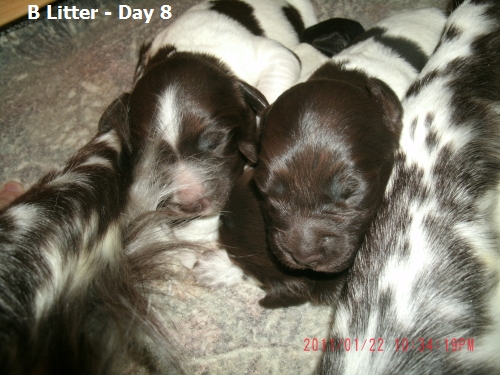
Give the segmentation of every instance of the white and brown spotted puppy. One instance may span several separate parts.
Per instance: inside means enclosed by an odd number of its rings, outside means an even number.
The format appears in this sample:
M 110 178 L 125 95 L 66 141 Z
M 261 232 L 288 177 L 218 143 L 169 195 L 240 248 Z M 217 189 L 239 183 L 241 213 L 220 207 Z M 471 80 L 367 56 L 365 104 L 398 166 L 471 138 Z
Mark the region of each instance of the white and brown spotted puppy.
M 255 181 L 264 201 L 264 208 L 268 221 L 268 235 L 270 246 L 280 260 L 288 267 L 300 269 L 308 268 L 323 272 L 339 272 L 350 266 L 381 201 L 392 168 L 394 151 L 397 147 L 402 124 L 400 99 L 414 79 L 439 41 L 447 17 L 438 9 L 425 9 L 398 14 L 382 21 L 353 41 L 353 45 L 342 51 L 321 67 L 306 81 L 288 89 L 263 115 L 259 160 L 255 172 Z
M 137 78 L 141 77 L 150 61 L 165 47 L 174 47 L 176 52 L 186 52 L 194 54 L 201 58 L 206 55 L 219 59 L 222 64 L 226 65 L 235 76 L 262 92 L 268 101 L 272 102 L 285 90 L 296 82 L 300 73 L 300 63 L 289 49 L 299 44 L 300 36 L 305 28 L 317 22 L 311 2 L 306 0 L 213 0 L 196 5 L 177 18 L 144 49 L 136 74 Z
M 123 214 L 127 201 L 128 190 L 132 182 L 131 150 L 127 120 L 128 96 L 125 94 L 110 105 L 100 120 L 99 133 L 60 169 L 46 175 L 24 194 L 0 211 L 0 374 L 122 374 L 144 355 L 146 345 L 153 344 L 171 374 L 181 371 L 171 356 L 169 338 L 152 314 L 147 297 L 137 288 L 146 272 L 148 261 L 139 256 L 125 257 L 122 242 Z
M 318 372 L 323 374 L 500 374 L 500 248 L 496 221 L 492 218 L 498 198 L 497 189 L 500 179 L 500 3 L 496 0 L 466 0 L 451 14 L 439 46 L 402 102 L 405 111 L 400 147 L 396 154 L 394 169 L 377 215 L 347 277 L 347 285 L 336 308 L 330 335 L 332 339 Z M 347 337 L 360 345 L 347 351 L 345 346 Z
M 305 27 L 315 22 L 312 6 L 308 0 L 281 1 L 241 0 L 227 1 L 222 0 L 204 2 L 190 9 L 174 21 L 148 45 L 143 47 L 136 73 L 136 82 L 130 98 L 131 137 L 141 143 L 141 154 L 133 155 L 138 158 L 134 179 L 135 183 L 131 190 L 132 211 L 141 210 L 145 212 L 160 209 L 181 217 L 210 216 L 218 213 L 225 203 L 233 181 L 240 174 L 245 163 L 256 160 L 256 116 L 283 91 L 296 82 L 300 72 L 300 61 L 287 47 L 299 44 L 299 35 Z

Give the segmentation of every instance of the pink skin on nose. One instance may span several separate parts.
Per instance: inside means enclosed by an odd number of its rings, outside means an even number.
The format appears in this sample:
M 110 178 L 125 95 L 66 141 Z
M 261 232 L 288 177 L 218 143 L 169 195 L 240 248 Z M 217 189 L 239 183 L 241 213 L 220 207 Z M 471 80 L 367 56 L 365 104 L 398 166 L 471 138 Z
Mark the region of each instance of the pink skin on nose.
M 173 202 L 179 205 L 179 206 L 183 211 L 196 213 L 204 210 L 208 204 L 207 200 L 205 197 L 205 189 L 197 177 L 188 168 L 181 167 L 182 170 L 177 173 L 174 179 L 174 183 L 177 188 L 174 194 Z

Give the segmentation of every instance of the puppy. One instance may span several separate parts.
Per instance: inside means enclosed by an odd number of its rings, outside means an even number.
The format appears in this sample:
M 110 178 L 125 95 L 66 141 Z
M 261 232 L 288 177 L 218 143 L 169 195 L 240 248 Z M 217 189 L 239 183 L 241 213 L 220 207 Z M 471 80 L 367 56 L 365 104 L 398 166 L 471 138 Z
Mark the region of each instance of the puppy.
M 309 268 L 321 272 L 340 272 L 350 266 L 381 201 L 392 168 L 394 151 L 397 147 L 400 133 L 402 112 L 399 99 L 413 80 L 438 42 L 446 18 L 439 10 L 425 9 L 401 14 L 389 18 L 356 39 L 351 46 L 334 57 L 315 72 L 308 81 L 297 85 L 283 93 L 263 116 L 259 160 L 255 170 L 255 181 L 264 201 L 264 209 L 269 220 L 268 234 L 270 246 L 280 261 L 290 268 L 303 269 Z
M 294 54 L 288 49 L 297 45 L 301 34 L 305 28 L 316 23 L 316 19 L 312 5 L 309 0 L 293 0 L 289 1 L 277 0 L 239 0 L 235 1 L 215 0 L 204 2 L 193 7 L 176 19 L 148 45 L 144 47 L 136 75 L 136 80 L 142 76 L 153 59 L 160 61 L 167 57 L 161 50 L 173 48 L 178 52 L 184 52 L 196 55 L 200 59 L 210 56 L 217 59 L 223 64 L 228 67 L 233 75 L 262 92 L 268 101 L 272 102 L 285 90 L 296 82 L 300 73 L 300 63 Z
M 291 46 L 299 43 L 299 35 L 305 27 L 315 22 L 312 6 L 307 0 L 285 1 L 221 1 L 205 2 L 193 7 L 174 21 L 149 44 L 143 47 L 136 71 L 135 84 L 130 100 L 130 129 L 133 139 L 140 143 L 132 146 L 142 152 L 132 156 L 136 165 L 129 207 L 132 214 L 161 210 L 179 218 L 207 217 L 218 214 L 227 200 L 233 181 L 241 174 L 246 162 L 256 162 L 256 116 L 285 89 L 294 84 L 300 74 L 300 61 L 285 45 Z
M 466 0 L 451 14 L 438 47 L 403 101 L 404 117 L 400 149 L 396 152 L 394 169 L 381 205 L 352 266 L 348 272 L 348 283 L 336 307 L 325 356 L 318 370 L 319 374 L 500 374 L 500 249 L 497 223 L 493 217 L 498 201 L 498 187 L 500 175 L 500 3 L 495 0 Z M 455 8 L 460 2 L 452 1 Z
M 131 152 L 128 128 L 128 94 L 124 94 L 109 106 L 100 121 L 98 134 L 71 158 L 62 169 L 47 174 L 24 194 L 0 212 L 0 373 L 5 374 L 121 374 L 140 362 L 147 345 L 158 346 L 160 355 L 173 374 L 181 370 L 171 351 L 174 346 L 150 310 L 149 301 L 139 287 L 143 273 L 124 255 L 122 243 L 122 213 L 125 209 L 128 191 L 132 183 Z
M 247 275 L 251 275 L 261 283 L 267 295 L 259 301 L 260 305 L 267 308 L 273 308 L 297 305 L 310 301 L 319 304 L 330 304 L 338 298 L 345 278 L 345 272 L 333 275 L 313 272 L 292 270 L 282 265 L 270 250 L 267 245 L 265 222 L 260 209 L 260 198 L 253 182 L 253 170 L 248 169 L 235 183 L 227 204 L 221 214 L 221 226 L 219 232 L 219 241 L 222 247 L 227 250 L 230 259 L 244 270 Z

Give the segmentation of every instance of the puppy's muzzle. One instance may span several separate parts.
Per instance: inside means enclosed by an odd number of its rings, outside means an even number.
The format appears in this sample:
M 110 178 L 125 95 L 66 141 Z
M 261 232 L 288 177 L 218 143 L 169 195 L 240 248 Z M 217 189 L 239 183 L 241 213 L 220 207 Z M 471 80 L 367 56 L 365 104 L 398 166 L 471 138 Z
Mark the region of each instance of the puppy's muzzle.
M 303 219 L 296 222 L 286 230 L 273 231 L 271 237 L 271 246 L 282 261 L 290 267 L 299 269 L 308 268 L 318 271 L 327 272 L 340 272 L 349 266 L 351 262 L 354 247 L 352 242 L 348 236 L 338 234 L 332 228 L 331 223 L 324 222 L 320 220 L 310 219 Z

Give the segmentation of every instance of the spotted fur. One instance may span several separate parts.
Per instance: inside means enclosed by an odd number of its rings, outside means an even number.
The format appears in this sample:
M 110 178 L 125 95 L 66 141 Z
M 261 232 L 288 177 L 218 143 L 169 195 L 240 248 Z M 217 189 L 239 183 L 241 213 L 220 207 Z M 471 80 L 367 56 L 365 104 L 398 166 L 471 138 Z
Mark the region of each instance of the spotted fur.
M 296 82 L 300 73 L 300 61 L 289 49 L 299 44 L 300 31 L 317 22 L 312 5 L 309 0 L 270 0 L 214 0 L 203 2 L 193 7 L 175 20 L 168 27 L 155 37 L 151 44 L 143 48 L 143 56 L 137 70 L 136 79 L 140 78 L 145 65 L 166 45 L 171 45 L 178 51 L 196 54 L 207 54 L 218 59 L 228 66 L 235 76 L 260 90 L 269 102 L 273 102 L 281 93 Z
M 129 224 L 122 219 L 132 178 L 130 141 L 127 136 L 128 95 L 125 94 L 110 105 L 101 119 L 99 133 L 60 169 L 46 175 L 22 196 L 0 212 L 0 373 L 7 374 L 121 374 L 142 365 L 147 347 L 154 343 L 157 355 L 162 357 L 166 367 L 173 373 L 182 371 L 171 356 L 169 336 L 150 311 L 148 299 L 138 287 L 143 284 L 142 277 L 147 262 L 141 255 L 126 257 L 123 250 L 122 239 L 123 227 Z
M 336 309 L 330 334 L 334 346 L 330 346 L 319 368 L 320 374 L 500 374 L 500 251 L 497 222 L 494 218 L 498 203 L 498 188 L 500 172 L 500 4 L 496 0 L 467 0 L 451 14 L 439 46 L 408 93 L 403 103 L 405 112 L 400 148 L 384 199 L 348 276 L 345 290 Z M 359 345 L 346 352 L 345 339 L 357 340 Z M 463 340 L 464 347 L 451 346 Z
M 357 37 L 350 46 L 340 53 L 332 58 L 332 62 L 346 70 L 360 70 L 370 77 L 378 78 L 387 84 L 396 94 L 401 99 L 408 88 L 422 68 L 434 50 L 440 38 L 446 19 L 445 15 L 439 10 L 432 8 L 423 9 L 402 12 L 378 22 L 376 26 Z

